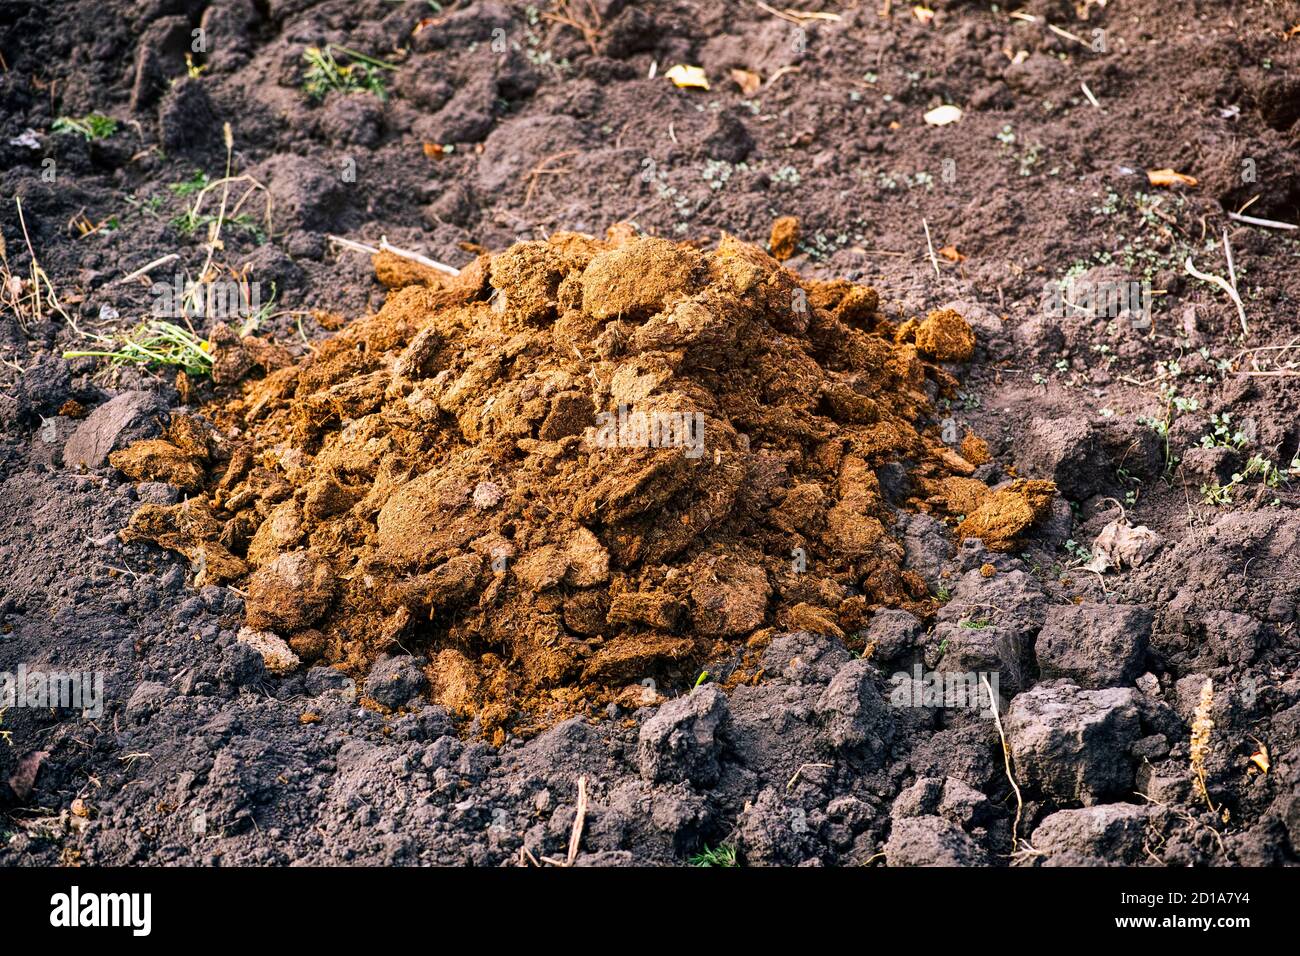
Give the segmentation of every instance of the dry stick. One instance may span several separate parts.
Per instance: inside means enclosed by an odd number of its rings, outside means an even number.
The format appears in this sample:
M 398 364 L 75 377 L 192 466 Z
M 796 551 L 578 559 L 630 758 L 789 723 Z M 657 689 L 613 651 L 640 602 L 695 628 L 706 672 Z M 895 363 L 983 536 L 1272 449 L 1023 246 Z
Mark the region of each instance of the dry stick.
M 156 268 L 169 262 L 179 258 L 179 254 L 175 253 L 170 253 L 152 261 L 119 279 L 118 283 L 125 283 L 137 278 L 144 276 Z
M 791 66 L 787 65 L 781 67 L 773 73 L 771 77 L 764 83 L 764 89 L 771 87 L 776 82 L 784 76 L 792 74 L 797 74 L 802 72 L 802 68 L 798 66 Z
M 790 14 L 772 7 L 761 0 L 756 0 L 757 6 L 766 12 L 796 25 L 802 25 L 800 20 Z
M 31 241 L 22 207 L 21 197 L 15 195 L 15 203 L 26 246 L 31 260 L 33 284 L 32 298 L 34 311 L 37 318 L 41 318 L 40 305 L 40 280 L 44 279 L 53 308 L 66 320 L 77 333 L 81 334 L 76 324 L 63 308 L 48 274 L 39 264 Z
M 374 246 L 330 234 L 325 237 L 330 241 L 349 249 L 374 255 L 382 251 L 417 263 L 453 276 L 460 275 L 460 270 L 411 251 L 401 249 L 390 244 L 385 237 L 381 237 L 379 248 Z
M 757 5 L 769 13 L 798 24 L 806 20 L 822 20 L 832 22 L 838 22 L 842 20 L 842 15 L 835 13 L 825 12 L 802 11 L 792 8 L 786 8 L 782 10 L 775 9 L 760 0 Z
M 198 274 L 198 284 L 202 284 L 214 257 L 225 215 L 229 195 L 230 177 L 233 158 L 233 134 L 229 122 L 223 124 L 223 142 L 226 148 L 226 159 L 223 192 L 217 218 L 209 235 L 209 248 L 203 267 Z M 197 283 L 195 288 L 197 296 Z
M 1086 82 L 1081 82 L 1081 89 L 1093 107 L 1100 109 L 1102 108 L 1100 103 L 1088 86 Z
M 800 778 L 805 769 L 812 769 L 816 768 L 833 769 L 833 765 L 825 763 L 804 763 L 798 768 L 790 779 L 787 784 L 788 791 Z
M 1203 281 L 1210 282 L 1219 286 L 1229 295 L 1237 309 L 1242 329 L 1244 335 L 1249 335 L 1249 330 L 1243 304 L 1235 288 L 1220 276 L 1203 273 L 1196 269 L 1190 255 L 1185 260 L 1185 269 L 1190 275 Z
M 525 208 L 530 204 L 539 176 L 544 175 L 560 175 L 569 171 L 568 167 L 551 167 L 550 163 L 576 154 L 578 150 L 566 150 L 549 155 L 541 160 L 528 174 L 528 185 L 524 200 Z
M 1293 224 L 1279 221 L 1244 215 L 1239 213 L 1228 213 L 1228 218 L 1234 221 L 1261 227 L 1283 230 L 1293 230 L 1300 229 L 1300 226 Z
M 1252 371 L 1243 371 L 1236 374 L 1251 375 L 1292 377 L 1299 373 L 1295 372 L 1296 362 L 1288 362 L 1272 370 L 1260 369 L 1258 363 L 1258 353 L 1271 352 L 1286 352 L 1300 347 L 1300 342 L 1294 337 L 1285 344 L 1264 346 L 1239 351 L 1230 361 L 1234 366 L 1247 356 L 1251 356 Z M 1274 364 L 1278 366 L 1278 358 L 1270 359 Z
M 1069 39 L 1082 45 L 1087 45 L 1083 39 L 1076 35 L 1052 24 L 1046 24 L 1048 30 L 1064 38 Z
M 923 225 L 926 237 L 929 256 L 936 275 L 936 279 L 941 279 L 941 275 L 932 241 L 930 229 L 928 225 L 928 221 L 923 218 Z
M 1234 290 L 1237 290 L 1238 286 L 1234 262 L 1227 229 L 1225 229 L 1223 235 L 1223 240 L 1226 258 L 1229 274 L 1229 281 Z
M 986 676 L 981 673 L 980 678 L 989 694 L 995 725 L 1000 737 L 1004 758 L 1004 767 L 1007 778 L 1016 796 L 1017 809 L 1013 824 L 1013 851 L 1017 849 L 1018 839 L 1018 828 L 1023 809 L 1023 802 L 1021 792 L 1012 772 L 1009 753 L 1009 749 L 999 713 L 998 701 L 990 686 Z
M 575 819 L 568 848 L 565 866 L 572 866 L 578 853 L 584 826 L 588 802 L 586 787 L 586 775 L 578 777 L 578 792 Z

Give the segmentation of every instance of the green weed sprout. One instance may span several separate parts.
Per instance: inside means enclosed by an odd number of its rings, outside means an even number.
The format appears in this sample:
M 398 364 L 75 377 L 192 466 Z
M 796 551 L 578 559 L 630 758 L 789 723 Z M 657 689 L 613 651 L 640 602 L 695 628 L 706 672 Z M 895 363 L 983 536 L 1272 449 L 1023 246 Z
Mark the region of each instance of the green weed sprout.
M 327 44 L 324 48 L 310 47 L 304 51 L 303 58 L 307 65 L 303 78 L 303 87 L 310 99 L 319 103 L 330 92 L 335 90 L 344 92 L 367 91 L 385 101 L 387 92 L 380 70 L 396 70 L 397 66 L 339 45 Z M 335 55 L 335 50 L 353 62 L 344 64 L 339 62 Z
M 117 121 L 101 113 L 95 112 L 80 118 L 68 117 L 58 117 L 51 126 L 51 131 L 58 134 L 78 134 L 88 141 L 105 139 L 113 135 L 116 131 L 118 126 Z
M 210 343 L 188 329 L 170 322 L 152 320 L 141 324 L 118 340 L 102 336 L 94 337 L 117 347 L 98 350 L 69 350 L 62 355 L 66 359 L 82 357 L 101 357 L 111 359 L 115 365 L 134 364 L 148 367 L 163 366 L 178 367 L 190 375 L 198 377 L 210 374 L 213 362 Z
M 734 867 L 738 865 L 735 848 L 724 844 L 716 848 L 711 849 L 706 845 L 702 851 L 690 857 L 688 861 L 692 866 L 701 867 Z

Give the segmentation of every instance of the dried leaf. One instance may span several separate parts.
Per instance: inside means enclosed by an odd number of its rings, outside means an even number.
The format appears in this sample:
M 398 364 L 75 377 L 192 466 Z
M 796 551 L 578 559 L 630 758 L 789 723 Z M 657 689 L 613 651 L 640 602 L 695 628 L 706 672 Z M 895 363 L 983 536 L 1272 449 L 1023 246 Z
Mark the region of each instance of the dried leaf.
M 761 87 L 761 77 L 757 73 L 742 69 L 731 69 L 730 76 L 745 96 L 753 96 Z
M 968 257 L 960 252 L 956 247 L 951 245 L 943 247 L 938 250 L 939 254 L 950 261 L 955 262 L 965 261 Z
M 441 159 L 445 155 L 446 151 L 442 144 L 426 142 L 423 145 L 423 151 L 425 156 L 431 159 Z
M 926 123 L 935 126 L 944 126 L 960 120 L 963 115 L 962 109 L 954 105 L 946 104 L 935 108 L 925 113 L 923 118 Z
M 665 76 L 680 88 L 695 88 L 708 90 L 710 86 L 705 72 L 701 67 L 679 64 L 666 71 Z
M 1164 539 L 1145 526 L 1131 527 L 1118 519 L 1106 525 L 1093 543 L 1093 558 L 1083 567 L 1087 570 L 1103 573 L 1110 570 L 1120 570 L 1126 566 L 1138 567 L 1162 546 Z
M 1147 174 L 1150 184 L 1158 186 L 1164 186 L 1185 185 L 1193 188 L 1198 185 L 1198 180 L 1190 175 L 1183 174 L 1169 168 L 1155 170 L 1148 170 Z
M 1250 758 L 1250 762 L 1256 766 L 1262 773 L 1267 774 L 1271 767 L 1267 745 L 1261 744 L 1259 748 Z

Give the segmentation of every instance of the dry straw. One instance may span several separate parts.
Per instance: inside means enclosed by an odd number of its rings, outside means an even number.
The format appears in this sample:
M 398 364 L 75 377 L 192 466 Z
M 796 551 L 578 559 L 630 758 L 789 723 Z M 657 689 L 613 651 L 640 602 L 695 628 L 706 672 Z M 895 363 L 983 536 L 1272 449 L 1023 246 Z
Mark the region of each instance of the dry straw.
M 1190 754 L 1191 766 L 1199 790 L 1211 812 L 1217 812 L 1209 795 L 1206 783 L 1205 759 L 1209 752 L 1212 732 L 1215 724 L 1211 716 L 1214 700 L 1212 681 L 1207 679 L 1202 688 L 1199 700 L 1194 712 L 1190 742 Z

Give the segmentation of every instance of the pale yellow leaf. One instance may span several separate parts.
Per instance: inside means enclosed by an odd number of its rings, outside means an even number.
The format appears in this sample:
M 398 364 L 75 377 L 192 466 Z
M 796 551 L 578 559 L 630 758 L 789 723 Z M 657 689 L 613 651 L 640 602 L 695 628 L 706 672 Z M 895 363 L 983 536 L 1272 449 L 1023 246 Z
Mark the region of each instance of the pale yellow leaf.
M 706 74 L 701 67 L 679 64 L 666 71 L 665 76 L 680 88 L 697 88 L 706 90 L 710 88 Z

